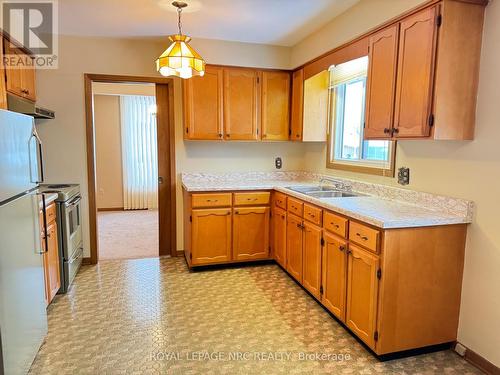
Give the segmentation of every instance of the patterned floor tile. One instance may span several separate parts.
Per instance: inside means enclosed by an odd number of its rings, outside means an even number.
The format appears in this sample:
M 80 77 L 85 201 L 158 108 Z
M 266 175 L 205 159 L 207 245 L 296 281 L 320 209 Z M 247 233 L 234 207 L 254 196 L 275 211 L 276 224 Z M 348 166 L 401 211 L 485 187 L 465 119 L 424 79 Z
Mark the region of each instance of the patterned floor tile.
M 190 272 L 182 258 L 152 258 L 101 262 L 99 266 L 89 266 L 82 268 L 69 294 L 57 298 L 48 309 L 49 329 L 47 338 L 32 366 L 30 374 L 183 374 L 232 374 L 480 374 L 480 372 L 451 351 L 445 351 L 381 363 L 359 343 L 276 265 L 265 265 Z

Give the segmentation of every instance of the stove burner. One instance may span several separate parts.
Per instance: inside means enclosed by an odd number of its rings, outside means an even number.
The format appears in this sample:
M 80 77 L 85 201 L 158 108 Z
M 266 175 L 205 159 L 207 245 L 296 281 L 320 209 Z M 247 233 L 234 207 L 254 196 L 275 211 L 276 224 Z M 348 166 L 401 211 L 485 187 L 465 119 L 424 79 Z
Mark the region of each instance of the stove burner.
M 53 189 L 60 189 L 67 188 L 71 187 L 71 185 L 65 184 L 57 184 L 55 185 L 48 185 L 48 188 Z

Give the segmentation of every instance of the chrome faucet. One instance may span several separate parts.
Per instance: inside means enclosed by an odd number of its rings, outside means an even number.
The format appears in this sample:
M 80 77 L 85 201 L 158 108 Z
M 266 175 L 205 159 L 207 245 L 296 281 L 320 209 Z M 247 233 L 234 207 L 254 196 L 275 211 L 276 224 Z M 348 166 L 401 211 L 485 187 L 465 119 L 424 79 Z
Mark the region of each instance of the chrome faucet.
M 349 184 L 335 179 L 334 178 L 322 177 L 319 183 L 321 187 L 326 186 L 324 185 L 332 186 L 336 190 L 347 191 L 351 191 L 353 187 Z

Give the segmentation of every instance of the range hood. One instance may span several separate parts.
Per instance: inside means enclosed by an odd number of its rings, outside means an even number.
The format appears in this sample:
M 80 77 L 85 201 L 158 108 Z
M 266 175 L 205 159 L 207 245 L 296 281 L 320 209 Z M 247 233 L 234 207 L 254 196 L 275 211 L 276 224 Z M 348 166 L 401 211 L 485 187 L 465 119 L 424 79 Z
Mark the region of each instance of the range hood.
M 11 94 L 7 94 L 7 104 L 8 110 L 32 116 L 38 119 L 55 119 L 55 113 L 54 111 L 37 106 L 34 102 Z

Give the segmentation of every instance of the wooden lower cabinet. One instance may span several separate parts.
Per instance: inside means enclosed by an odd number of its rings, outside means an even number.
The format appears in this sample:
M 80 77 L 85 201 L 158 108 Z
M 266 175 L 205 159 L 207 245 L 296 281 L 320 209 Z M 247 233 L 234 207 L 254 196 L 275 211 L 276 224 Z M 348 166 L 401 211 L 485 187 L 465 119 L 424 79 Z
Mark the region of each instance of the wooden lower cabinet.
M 303 227 L 303 286 L 314 296 L 319 300 L 321 297 L 320 291 L 321 287 L 321 282 L 322 240 L 322 228 L 307 222 L 304 222 Z
M 302 283 L 303 269 L 303 240 L 302 219 L 292 214 L 288 214 L 286 231 L 287 235 L 287 252 L 286 256 L 287 260 L 287 264 L 286 269 L 296 280 Z
M 46 294 L 47 304 L 50 304 L 60 288 L 60 274 L 58 244 L 57 225 L 55 221 L 48 225 L 46 232 L 47 240 L 47 247 L 43 256 L 43 261 L 45 278 Z M 45 247 L 44 243 L 43 247 Z
M 206 209 L 192 210 L 192 241 L 191 262 L 194 265 L 199 265 L 229 261 L 231 259 L 232 223 L 232 212 L 231 208 L 223 208 L 219 209 Z
M 246 208 L 235 208 L 233 215 L 233 260 L 255 260 L 268 258 L 270 254 L 269 237 L 270 207 L 258 207 Z
M 286 268 L 286 262 L 287 260 L 286 255 L 287 233 L 287 214 L 285 210 L 278 208 L 274 208 L 273 213 L 273 243 L 274 259 L 284 268 Z
M 322 257 L 322 285 L 323 293 L 321 299 L 322 304 L 340 320 L 345 321 L 346 284 L 347 260 L 347 245 L 346 241 L 326 231 L 324 233 L 324 243 Z
M 379 281 L 377 275 L 380 263 L 379 257 L 367 251 L 349 244 L 348 256 L 347 289 L 346 325 L 362 340 L 371 348 L 375 350 L 375 341 L 378 339 L 375 336 L 376 326 L 378 293 Z

